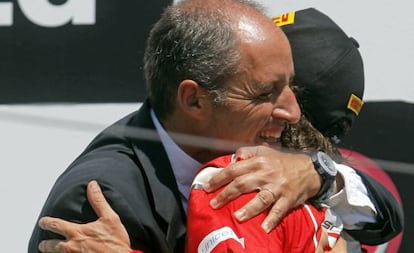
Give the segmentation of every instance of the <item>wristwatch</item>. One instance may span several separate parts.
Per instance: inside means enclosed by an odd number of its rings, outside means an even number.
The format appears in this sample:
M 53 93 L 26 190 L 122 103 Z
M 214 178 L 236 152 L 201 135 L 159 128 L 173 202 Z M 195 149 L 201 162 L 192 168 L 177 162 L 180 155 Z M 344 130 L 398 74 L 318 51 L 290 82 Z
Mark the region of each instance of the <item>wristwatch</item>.
M 314 205 L 319 206 L 324 203 L 325 200 L 331 195 L 334 190 L 336 176 L 337 174 L 337 170 L 333 161 L 330 156 L 323 152 L 319 151 L 311 153 L 311 159 L 315 169 L 322 178 L 322 184 L 318 193 L 308 201 Z

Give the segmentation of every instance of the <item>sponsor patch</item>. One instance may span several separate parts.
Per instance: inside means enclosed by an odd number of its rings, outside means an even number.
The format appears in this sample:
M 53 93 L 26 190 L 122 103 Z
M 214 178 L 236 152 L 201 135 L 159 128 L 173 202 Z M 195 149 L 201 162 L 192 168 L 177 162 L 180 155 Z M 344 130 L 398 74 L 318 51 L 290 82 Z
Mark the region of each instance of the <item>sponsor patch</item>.
M 357 115 L 359 115 L 359 113 L 364 103 L 360 98 L 353 94 L 352 93 L 348 101 L 347 108 L 351 110 Z
M 198 247 L 197 253 L 210 253 L 219 243 L 229 239 L 233 239 L 240 243 L 244 249 L 244 238 L 238 238 L 238 237 L 232 229 L 232 228 L 226 226 L 219 229 L 213 231 L 203 238 Z
M 289 12 L 284 14 L 283 14 L 279 16 L 273 17 L 272 20 L 276 25 L 280 27 L 286 25 L 293 24 L 295 19 L 295 12 Z

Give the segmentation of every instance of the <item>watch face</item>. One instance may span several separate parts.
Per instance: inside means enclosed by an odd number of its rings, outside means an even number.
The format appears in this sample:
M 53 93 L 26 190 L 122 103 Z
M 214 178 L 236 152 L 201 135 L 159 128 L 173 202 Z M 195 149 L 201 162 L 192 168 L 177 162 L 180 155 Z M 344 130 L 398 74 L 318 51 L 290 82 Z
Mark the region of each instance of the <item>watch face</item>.
M 334 177 L 336 176 L 337 172 L 336 168 L 331 158 L 326 154 L 322 152 L 318 152 L 317 154 L 320 165 L 324 168 L 327 173 Z

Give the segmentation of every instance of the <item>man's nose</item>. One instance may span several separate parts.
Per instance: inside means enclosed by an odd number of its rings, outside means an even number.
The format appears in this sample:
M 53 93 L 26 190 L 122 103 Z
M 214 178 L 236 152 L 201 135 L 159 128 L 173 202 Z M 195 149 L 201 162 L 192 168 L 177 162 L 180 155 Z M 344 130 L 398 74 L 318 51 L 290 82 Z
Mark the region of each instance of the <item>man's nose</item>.
M 276 119 L 285 121 L 289 123 L 294 124 L 298 122 L 300 118 L 301 112 L 300 108 L 295 95 L 291 88 L 287 85 L 282 92 L 277 100 L 275 107 L 274 107 L 272 116 Z

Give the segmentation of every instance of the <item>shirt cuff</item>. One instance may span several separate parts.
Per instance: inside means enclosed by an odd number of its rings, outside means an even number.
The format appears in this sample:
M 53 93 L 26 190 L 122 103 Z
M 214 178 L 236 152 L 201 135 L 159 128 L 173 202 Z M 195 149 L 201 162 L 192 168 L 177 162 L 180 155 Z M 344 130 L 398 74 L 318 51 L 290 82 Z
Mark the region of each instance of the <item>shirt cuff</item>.
M 359 175 L 351 167 L 341 164 L 334 163 L 339 173 L 343 176 L 344 182 L 344 188 L 337 193 L 331 196 L 326 200 L 326 204 L 336 212 L 341 218 L 344 224 L 344 229 L 361 229 L 367 223 L 372 223 L 376 221 L 376 217 L 377 212 L 375 207 L 368 195 L 368 192 Z

